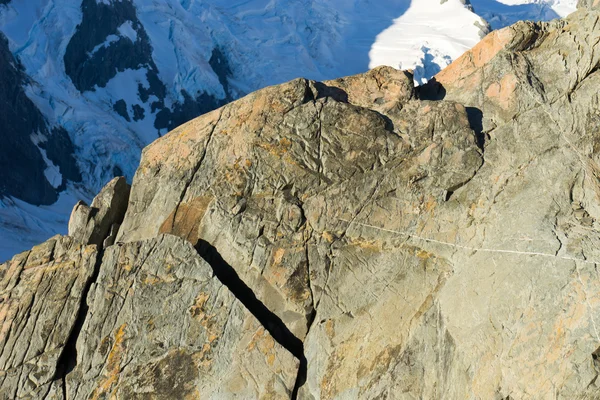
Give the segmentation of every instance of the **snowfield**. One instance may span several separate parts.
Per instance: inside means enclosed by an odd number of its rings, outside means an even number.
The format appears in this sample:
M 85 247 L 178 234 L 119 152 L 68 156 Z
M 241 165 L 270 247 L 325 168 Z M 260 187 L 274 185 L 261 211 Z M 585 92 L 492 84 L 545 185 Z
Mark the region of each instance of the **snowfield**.
M 416 84 L 426 83 L 426 81 L 466 51 L 473 47 L 488 31 L 487 23 L 458 0 L 450 0 L 440 5 L 440 0 L 421 0 L 413 1 L 405 13 L 394 20 L 392 25 L 378 35 L 369 52 L 369 69 L 382 65 L 388 65 L 396 68 L 414 70 Z
M 126 40 L 134 44 L 148 37 L 152 50 L 151 58 L 166 89 L 164 103 L 167 108 L 185 100 L 182 91 L 194 95 L 204 94 L 218 101 L 237 98 L 252 91 L 302 76 L 319 81 L 359 73 L 380 65 L 414 70 L 416 84 L 423 83 L 477 43 L 491 29 L 497 29 L 522 19 L 547 20 L 566 15 L 575 10 L 577 0 L 470 0 L 461 0 L 132 0 L 141 28 L 136 27 L 136 21 L 126 21 L 87 52 L 89 58 Z M 0 199 L 0 262 L 58 233 L 66 233 L 69 214 L 76 201 L 82 199 L 88 202 L 99 189 L 118 172 L 131 180 L 138 164 L 142 148 L 167 131 L 155 127 L 158 110 L 151 105 L 159 99 L 154 95 L 140 96 L 139 88 L 151 90 L 147 64 L 117 72 L 106 84 L 82 91 L 78 90 L 65 71 L 65 52 L 83 17 L 80 0 L 12 0 L 8 5 L 0 6 L 0 29 L 8 38 L 11 52 L 19 58 L 31 80 L 25 91 L 46 118 L 50 127 L 61 126 L 67 130 L 77 150 L 76 156 L 83 178 L 83 184 L 69 184 L 55 205 L 36 207 L 13 198 Z M 58 185 L 61 178 L 57 168 L 48 160 L 46 175 L 51 184 Z M 210 62 L 216 48 L 224 55 L 227 64 L 221 70 Z M 115 104 L 124 100 L 128 119 L 118 112 Z M 94 0 L 105 8 L 119 0 Z

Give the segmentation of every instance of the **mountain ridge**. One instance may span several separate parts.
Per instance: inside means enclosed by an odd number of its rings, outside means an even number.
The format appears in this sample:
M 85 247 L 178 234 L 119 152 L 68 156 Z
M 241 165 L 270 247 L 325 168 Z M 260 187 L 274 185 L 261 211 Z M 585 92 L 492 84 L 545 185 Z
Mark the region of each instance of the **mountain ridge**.
M 0 258 L 4 259 L 56 233 L 65 233 L 69 211 L 78 200 L 90 201 L 95 193 L 114 176 L 133 177 L 142 148 L 182 123 L 264 86 L 283 82 L 301 75 L 320 80 L 357 73 L 379 64 L 414 69 L 416 82 L 423 82 L 477 42 L 485 30 L 485 23 L 462 0 L 382 2 L 364 0 L 353 3 L 336 1 L 324 5 L 306 0 L 287 4 L 261 0 L 234 4 L 217 0 L 181 2 L 177 1 L 158 2 L 153 0 L 120 1 L 72 0 L 65 2 L 35 0 L 27 3 L 11 2 L 0 7 L 0 30 L 8 36 L 10 49 L 21 62 L 29 78 L 22 88 L 58 138 L 51 143 L 61 143 L 61 151 L 51 146 L 48 154 L 59 153 L 51 160 L 44 160 L 49 177 L 30 181 L 37 195 L 23 198 L 22 192 L 9 190 L 0 201 Z M 505 6 L 519 9 L 519 15 L 545 19 L 557 16 L 544 4 Z M 52 184 L 61 188 L 47 198 L 42 198 L 42 192 Z M 38 165 L 43 149 L 28 162 Z M 21 134 L 23 141 L 38 134 L 33 131 Z M 491 1 L 485 6 L 494 11 L 497 2 Z M 66 174 L 61 173 L 58 163 L 63 163 Z M 502 16 L 513 11 L 501 10 Z M 432 26 L 430 20 L 440 21 Z
M 81 203 L 73 210 L 68 237 L 56 237 L 0 266 L 0 367 L 1 391 L 14 398 L 170 398 L 225 397 L 326 399 L 341 398 L 529 398 L 597 399 L 600 298 L 597 282 L 600 206 L 598 128 L 599 32 L 593 28 L 600 17 L 598 9 L 581 9 L 565 19 L 544 23 L 522 22 L 492 33 L 424 87 L 414 88 L 412 73 L 382 66 L 366 73 L 323 82 L 299 79 L 258 91 L 182 125 L 145 148 L 130 190 L 122 177 L 109 182 L 89 207 Z

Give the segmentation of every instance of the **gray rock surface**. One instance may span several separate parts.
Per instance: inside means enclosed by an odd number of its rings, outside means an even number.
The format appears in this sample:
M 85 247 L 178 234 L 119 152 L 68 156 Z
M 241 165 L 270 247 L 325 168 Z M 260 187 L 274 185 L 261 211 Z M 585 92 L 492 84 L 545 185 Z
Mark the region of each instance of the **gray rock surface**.
M 436 77 L 438 86 L 411 90 L 408 74 L 386 69 L 322 84 L 301 80 L 263 90 L 181 127 L 147 148 L 133 184 L 132 200 L 119 235 L 122 241 L 150 238 L 161 232 L 175 233 L 194 243 L 205 240 L 215 246 L 258 296 L 305 344 L 309 376 L 299 395 L 308 398 L 414 398 L 527 398 L 535 393 L 573 398 L 593 392 L 597 373 L 591 355 L 600 344 L 594 321 L 600 318 L 594 268 L 595 218 L 598 201 L 595 181 L 593 112 L 598 101 L 593 86 L 598 52 L 594 52 L 596 11 L 578 12 L 569 19 L 545 24 L 521 23 L 488 36 L 481 44 Z
M 564 20 L 537 24 L 524 22 L 491 34 L 424 87 L 413 88 L 410 73 L 381 67 L 364 74 L 321 83 L 302 79 L 267 88 L 181 126 L 146 148 L 133 182 L 124 219 L 107 224 L 94 242 L 105 246 L 91 288 L 78 294 L 86 301 L 68 339 L 54 379 L 28 380 L 29 387 L 52 398 L 155 398 L 450 399 L 600 399 L 600 325 L 600 145 L 599 115 L 600 11 L 583 8 Z M 74 211 L 72 234 L 87 243 L 87 221 L 92 212 L 81 206 Z M 105 189 L 99 197 L 111 199 L 113 190 Z M 10 265 L 23 265 L 17 256 Z
M 442 198 L 471 178 L 482 162 L 475 135 L 471 132 L 465 108 L 455 103 L 409 101 L 413 96 L 412 76 L 389 68 L 381 68 L 364 75 L 321 84 L 300 79 L 281 86 L 265 89 L 183 126 L 147 148 L 133 183 L 132 197 L 118 240 L 127 241 L 151 238 L 160 233 L 175 233 L 194 243 L 203 240 L 215 246 L 266 306 L 279 316 L 299 338 L 304 339 L 314 313 L 314 285 L 325 284 L 311 278 L 325 275 L 320 257 L 315 269 L 311 267 L 311 252 L 325 257 L 334 237 L 342 235 L 345 228 L 340 218 L 352 219 L 379 189 L 373 176 L 398 167 L 406 179 L 417 180 L 433 175 L 428 182 L 436 198 Z M 332 197 L 337 192 L 341 201 L 329 210 L 324 199 Z M 373 104 L 376 111 L 347 102 L 352 100 L 361 105 Z M 348 185 L 358 185 L 356 194 L 345 189 Z M 447 160 L 458 165 L 446 168 Z M 405 157 L 412 161 L 403 164 Z
M 210 265 L 200 257 L 192 245 L 178 237 L 168 235 L 145 241 L 113 246 L 107 249 L 103 258 L 98 277 L 88 296 L 89 312 L 77 342 L 77 366 L 66 377 L 67 399 L 113 398 L 132 399 L 188 399 L 211 398 L 278 399 L 289 398 L 296 379 L 298 362 L 289 352 L 275 341 L 253 315 L 215 278 Z
M 577 4 L 577 7 L 579 8 L 590 7 L 588 8 L 595 7 L 600 4 L 600 2 L 597 0 L 579 0 Z
M 98 253 L 95 246 L 83 246 L 71 238 L 57 236 L 27 252 L 17 255 L 10 261 L 0 265 L 0 399 L 33 398 L 44 398 L 51 389 L 64 368 L 65 352 L 70 335 L 75 326 L 85 290 L 92 277 Z

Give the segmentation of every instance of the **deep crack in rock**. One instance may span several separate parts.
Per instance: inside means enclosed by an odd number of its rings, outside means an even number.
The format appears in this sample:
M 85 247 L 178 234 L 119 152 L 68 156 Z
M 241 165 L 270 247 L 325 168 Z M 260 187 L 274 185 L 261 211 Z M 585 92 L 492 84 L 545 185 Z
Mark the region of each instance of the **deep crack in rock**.
M 74 369 L 77 364 L 77 353 L 76 344 L 79 337 L 88 314 L 89 306 L 87 302 L 87 298 L 92 285 L 97 281 L 104 253 L 104 249 L 100 249 L 94 267 L 93 273 L 89 280 L 87 281 L 82 293 L 80 307 L 74 324 L 63 349 L 58 359 L 56 371 L 53 381 L 62 380 L 63 398 L 67 400 L 66 380 L 66 376 Z
M 206 241 L 200 239 L 195 247 L 198 253 L 211 267 L 217 279 L 229 289 L 232 293 L 257 319 L 278 343 L 286 349 L 299 360 L 300 364 L 294 389 L 291 396 L 292 400 L 297 398 L 298 391 L 306 381 L 307 373 L 307 360 L 304 354 L 304 347 L 303 342 L 290 331 L 279 317 L 270 310 L 258 299 L 254 293 L 239 276 L 233 267 L 224 260 L 216 248 Z

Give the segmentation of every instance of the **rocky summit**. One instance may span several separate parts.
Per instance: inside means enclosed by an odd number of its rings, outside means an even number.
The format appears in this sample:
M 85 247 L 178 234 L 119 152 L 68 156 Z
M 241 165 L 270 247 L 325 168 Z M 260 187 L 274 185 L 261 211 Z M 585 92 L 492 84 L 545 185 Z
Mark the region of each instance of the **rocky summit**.
M 513 399 L 600 399 L 600 175 L 600 14 L 595 1 L 580 1 L 581 9 L 566 19 L 543 23 L 522 22 L 491 34 L 425 85 L 414 89 L 412 73 L 385 67 L 324 83 L 301 79 L 260 90 L 181 126 L 145 148 L 131 187 L 120 177 L 110 182 L 89 206 L 79 202 L 71 217 L 68 236 L 57 236 L 0 266 L 0 398 L 7 399 Z

